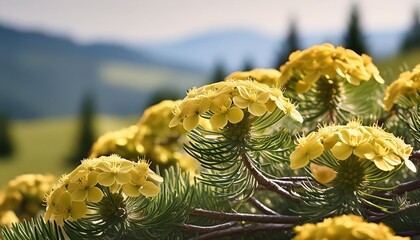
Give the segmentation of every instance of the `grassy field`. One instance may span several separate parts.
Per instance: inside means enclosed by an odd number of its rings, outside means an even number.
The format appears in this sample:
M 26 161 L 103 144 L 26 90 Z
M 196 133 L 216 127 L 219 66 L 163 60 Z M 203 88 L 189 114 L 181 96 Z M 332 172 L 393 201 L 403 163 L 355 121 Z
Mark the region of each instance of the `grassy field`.
M 76 146 L 76 137 L 78 126 L 78 119 L 74 118 L 61 118 L 59 119 L 48 119 L 17 122 L 13 122 L 11 131 L 16 152 L 13 156 L 6 158 L 0 158 L 0 186 L 2 186 L 17 175 L 29 173 L 51 173 L 58 176 L 71 170 L 66 164 L 66 159 L 70 156 L 71 152 Z M 107 116 L 98 116 L 95 121 L 97 136 L 109 131 L 118 129 L 136 123 L 138 119 L 137 116 L 120 118 Z
M 417 64 L 420 64 L 420 48 L 412 51 L 402 54 L 398 56 L 380 60 L 377 61 L 373 60 L 378 67 L 383 77 L 387 82 L 391 82 L 397 79 L 400 73 L 409 70 L 411 71 Z

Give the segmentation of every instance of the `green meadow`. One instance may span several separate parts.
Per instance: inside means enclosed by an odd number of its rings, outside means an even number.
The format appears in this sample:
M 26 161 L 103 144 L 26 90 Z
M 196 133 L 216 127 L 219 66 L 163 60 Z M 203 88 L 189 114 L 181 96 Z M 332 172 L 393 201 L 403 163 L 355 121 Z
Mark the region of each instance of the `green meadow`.
M 76 147 L 78 130 L 78 118 L 67 118 L 43 119 L 39 120 L 17 121 L 11 123 L 11 131 L 15 150 L 13 156 L 5 158 L 0 158 L 0 167 L 1 171 L 0 178 L 0 186 L 4 185 L 16 176 L 21 174 L 34 173 L 48 173 L 56 175 L 58 177 L 62 174 L 72 170 L 68 166 L 66 161 Z M 95 131 L 98 136 L 108 131 L 117 130 L 123 127 L 128 126 L 137 122 L 138 116 L 126 117 L 97 116 L 95 120 Z

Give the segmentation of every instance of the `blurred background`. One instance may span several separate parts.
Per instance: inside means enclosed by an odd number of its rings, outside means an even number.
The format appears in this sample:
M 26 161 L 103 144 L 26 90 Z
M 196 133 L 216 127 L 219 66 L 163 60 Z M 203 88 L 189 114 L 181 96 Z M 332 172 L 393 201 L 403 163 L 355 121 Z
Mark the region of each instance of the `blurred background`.
M 87 156 L 91 144 L 102 134 L 136 123 L 146 107 L 165 99 L 183 98 L 187 89 L 222 80 L 228 74 L 234 71 L 256 68 L 277 68 L 286 61 L 292 51 L 327 42 L 348 47 L 359 53 L 369 53 L 387 81 L 395 80 L 401 71 L 413 68 L 420 60 L 420 0 L 371 0 L 367 1 L 299 0 L 261 0 L 257 1 L 223 0 L 204 1 L 188 0 L 177 1 L 127 0 L 122 1 L 104 0 L 36 0 L 0 0 L 0 186 L 18 174 L 31 173 L 51 173 L 57 176 L 70 171 L 75 162 Z

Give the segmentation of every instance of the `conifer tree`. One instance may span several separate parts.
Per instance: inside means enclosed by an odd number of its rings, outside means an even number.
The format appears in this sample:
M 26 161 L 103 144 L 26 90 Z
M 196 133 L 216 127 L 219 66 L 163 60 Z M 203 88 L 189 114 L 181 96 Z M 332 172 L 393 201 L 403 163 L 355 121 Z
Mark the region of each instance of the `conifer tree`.
M 223 64 L 219 62 L 220 63 L 217 63 L 213 71 L 211 77 L 210 75 L 210 79 L 209 83 L 214 83 L 219 82 L 224 80 L 224 79 L 227 75 L 227 73 Z
M 365 53 L 366 55 L 368 52 L 368 50 L 364 40 L 364 38 L 360 22 L 359 10 L 357 6 L 353 6 L 351 11 L 350 18 L 347 30 L 344 36 L 344 47 L 352 50 L 359 54 Z
M 414 12 L 413 24 L 406 34 L 404 39 L 402 43 L 401 49 L 402 51 L 406 51 L 411 50 L 416 48 L 420 48 L 420 13 L 418 8 Z
M 76 148 L 73 152 L 73 154 L 70 159 L 70 165 L 75 166 L 79 165 L 81 160 L 88 157 L 91 148 L 95 140 L 94 120 L 95 110 L 94 97 L 90 94 L 86 94 L 82 100 L 81 105 L 79 120 L 79 129 L 78 135 L 76 141 Z
M 246 59 L 241 70 L 242 71 L 249 71 L 253 69 L 254 69 L 253 65 L 250 59 Z
M 297 28 L 296 20 L 292 20 L 289 27 L 289 31 L 287 36 L 283 42 L 282 40 L 282 44 L 280 48 L 280 53 L 275 61 L 275 63 L 274 68 L 278 68 L 286 62 L 287 62 L 290 54 L 295 51 L 300 49 L 299 36 Z
M 10 123 L 9 119 L 7 115 L 3 113 L 3 114 L 0 115 L 0 157 L 9 156 L 13 153 L 13 147 L 12 138 L 10 132 Z

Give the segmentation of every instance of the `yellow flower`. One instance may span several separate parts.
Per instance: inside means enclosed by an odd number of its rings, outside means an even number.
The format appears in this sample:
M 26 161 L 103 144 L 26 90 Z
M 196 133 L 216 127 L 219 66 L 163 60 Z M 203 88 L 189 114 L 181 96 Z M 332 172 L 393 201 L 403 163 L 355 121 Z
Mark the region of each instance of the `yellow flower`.
M 314 159 L 318 157 L 323 153 L 324 149 L 323 145 L 322 144 L 317 136 L 314 132 L 313 132 L 308 135 L 308 136 L 297 139 L 298 144 L 294 151 L 291 153 L 290 158 L 290 168 L 293 169 L 297 169 L 301 168 L 305 166 L 309 163 L 309 161 Z
M 108 158 L 111 161 L 105 161 L 97 163 L 97 168 L 102 171 L 98 175 L 98 183 L 104 186 L 112 186 L 115 182 L 122 185 L 128 183 L 130 180 L 130 171 L 133 167 L 133 163 L 128 161 L 118 161 L 119 157 L 115 155 L 111 155 L 110 157 L 101 157 L 100 159 Z
M 275 104 L 278 108 L 288 115 L 293 119 L 301 123 L 303 122 L 303 119 L 301 115 L 296 109 L 295 105 L 291 103 L 289 99 L 283 96 L 283 92 L 279 89 L 273 89 L 270 98 Z
M 280 80 L 280 85 L 286 85 L 289 80 L 294 76 L 296 82 L 295 91 L 300 94 L 305 93 L 321 78 L 332 80 L 336 79 L 338 80 L 343 79 L 353 85 L 360 85 L 361 81 L 367 81 L 373 78 L 379 83 L 384 83 L 383 79 L 380 77 L 378 69 L 373 64 L 370 57 L 364 54 L 360 55 L 356 54 L 354 51 L 340 47 L 334 47 L 332 44 L 326 43 L 322 45 L 316 45 L 302 51 L 298 50 L 291 54 L 288 61 L 282 66 L 280 68 L 281 75 Z
M 108 132 L 99 137 L 92 147 L 91 152 L 89 157 L 94 158 L 106 155 L 114 154 L 118 154 L 128 158 L 132 156 L 137 156 L 138 154 L 134 140 L 134 138 L 139 131 L 139 127 L 137 125 L 133 125 L 128 127 L 122 128 L 118 130 Z
M 340 160 L 344 160 L 351 156 L 350 155 L 354 154 L 359 157 L 363 158 L 365 153 L 369 153 L 372 152 L 372 144 L 368 143 L 369 137 L 367 137 L 361 132 L 355 129 L 344 129 L 337 134 L 340 139 L 341 140 L 332 147 L 331 151 L 334 156 L 335 157 Z
M 238 86 L 238 90 L 239 94 L 233 98 L 235 105 L 242 109 L 247 108 L 250 113 L 255 116 L 260 116 L 264 115 L 267 111 L 267 109 L 266 104 L 270 97 L 270 96 L 269 92 L 258 91 L 257 89 L 253 89 L 247 88 L 244 86 Z
M 373 145 L 373 152 L 371 152 L 364 154 L 366 158 L 374 162 L 376 166 L 380 169 L 384 171 L 389 171 L 394 169 L 396 165 L 402 164 L 401 163 L 401 158 L 391 149 L 377 142 L 376 141 Z
M 352 240 L 404 240 L 409 240 L 409 237 L 400 237 L 395 235 L 392 229 L 381 223 L 378 224 L 365 222 L 361 217 L 352 214 L 348 215 L 343 215 L 325 219 L 321 222 L 315 223 L 308 223 L 294 228 L 296 235 L 292 240 L 335 240 L 339 239 Z
M 70 217 L 77 219 L 84 217 L 87 211 L 87 205 L 83 202 L 72 202 L 71 194 L 62 187 L 53 191 L 51 195 L 47 196 L 47 208 L 43 218 L 46 220 L 53 220 L 60 226 L 64 226 L 64 221 Z
M 390 171 L 394 169 L 404 161 L 405 164 L 411 171 L 416 172 L 416 167 L 409 159 L 411 153 L 413 149 L 410 145 L 405 144 L 403 140 L 394 136 L 392 133 L 388 133 L 376 125 L 370 126 L 363 126 L 360 120 L 351 120 L 347 125 L 332 125 L 320 127 L 317 132 L 311 132 L 308 136 L 298 139 L 296 148 L 290 156 L 291 163 L 290 168 L 297 169 L 306 166 L 310 161 L 318 157 L 325 151 L 330 151 L 333 157 L 338 160 L 347 160 L 353 155 L 362 160 L 368 160 L 373 161 L 377 168 L 383 171 Z
M 329 183 L 336 178 L 337 174 L 337 172 L 330 168 L 325 166 L 320 165 L 313 163 L 310 164 L 310 169 L 315 179 L 319 182 L 323 184 L 327 184 Z
M 151 197 L 155 196 L 159 193 L 160 189 L 157 185 L 150 181 L 146 181 L 147 177 L 145 176 L 137 175 L 133 175 L 132 181 L 129 183 L 123 185 L 122 188 L 123 192 L 128 196 L 133 197 L 137 197 L 141 195 L 143 195 L 147 197 Z
M 397 102 L 401 95 L 407 96 L 416 94 L 420 94 L 420 64 L 418 64 L 411 72 L 409 71 L 404 72 L 399 75 L 399 78 L 387 87 L 384 99 L 384 108 L 389 111 L 392 108 L 393 104 Z
M 201 119 L 210 119 L 210 122 L 214 128 L 221 128 L 230 123 L 233 124 L 239 123 L 245 116 L 252 118 L 261 116 L 267 113 L 271 114 L 277 107 L 293 119 L 302 122 L 303 118 L 292 103 L 285 97 L 280 89 L 273 87 L 251 80 L 239 80 L 228 79 L 228 80 L 204 86 L 200 88 L 194 89 L 194 94 L 188 94 L 174 109 L 174 116 L 168 126 L 174 127 L 182 123 L 185 130 L 189 131 L 197 127 Z
M 94 202 L 94 203 L 98 202 L 102 199 L 103 195 L 103 193 L 99 188 L 94 185 L 96 185 L 98 181 L 97 180 L 98 173 L 96 172 L 91 172 L 91 173 L 87 175 L 71 181 L 68 186 L 68 190 L 72 195 L 72 200 L 75 201 L 85 201 L 86 199 L 90 202 Z
M 70 218 L 75 219 L 84 218 L 88 210 L 87 202 L 99 202 L 103 199 L 104 195 L 99 185 L 106 187 L 113 193 L 119 193 L 120 188 L 123 188 L 124 196 L 130 196 L 137 197 L 141 194 L 149 197 L 156 196 L 160 190 L 159 184 L 163 182 L 162 178 L 151 170 L 145 160 L 135 163 L 122 158 L 115 154 L 110 156 L 103 156 L 99 158 L 87 159 L 82 162 L 82 164 L 69 174 L 62 177 L 58 185 L 47 195 L 46 200 L 47 205 L 44 220 L 55 220 L 61 227 L 65 220 Z M 133 186 L 137 188 L 135 193 Z
M 230 97 L 226 94 L 224 94 L 217 97 L 213 100 L 211 104 L 210 109 L 214 114 L 210 119 L 210 121 L 211 125 L 215 128 L 223 128 L 228 122 L 228 121 L 235 124 L 239 122 L 243 119 L 244 115 L 243 111 L 237 107 L 233 106 L 232 108 L 232 101 Z
M 5 211 L 0 211 L 0 226 L 6 226 L 10 228 L 14 223 L 18 223 L 19 221 L 19 219 L 13 211 L 9 210 Z
M 250 71 L 244 71 L 242 72 L 240 71 L 232 73 L 225 78 L 226 80 L 230 79 L 241 80 L 249 80 L 251 79 L 256 81 L 270 86 L 277 87 L 279 86 L 279 81 L 281 74 L 278 70 L 274 69 L 267 69 L 257 68 Z
M 25 174 L 14 177 L 16 178 L 10 180 L 0 193 L 0 216 L 4 213 L 3 217 L 9 216 L 13 217 L 9 210 L 20 220 L 29 219 L 38 216 L 40 212 L 44 209 L 43 205 L 45 196 L 48 193 L 55 183 L 56 179 L 54 175 L 32 174 Z M 14 221 L 14 217 L 10 219 Z M 5 219 L 1 220 L 8 222 Z
M 185 116 L 183 119 L 183 126 L 185 130 L 190 131 L 197 127 L 199 123 L 200 116 L 209 110 L 211 102 L 209 98 L 195 98 L 185 102 Z

